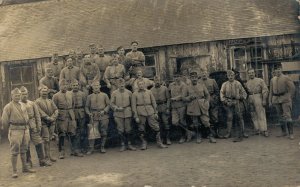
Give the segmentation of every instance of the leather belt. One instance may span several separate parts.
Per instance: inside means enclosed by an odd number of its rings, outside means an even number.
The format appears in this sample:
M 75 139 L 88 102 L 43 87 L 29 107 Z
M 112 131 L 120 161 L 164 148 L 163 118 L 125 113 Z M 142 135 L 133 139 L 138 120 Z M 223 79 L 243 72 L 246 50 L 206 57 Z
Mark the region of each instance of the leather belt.
M 168 103 L 166 102 L 168 101 L 159 101 L 161 102 L 156 101 L 157 104 L 160 105 Z
M 276 94 L 273 93 L 273 96 L 281 96 L 285 94 L 286 93 Z

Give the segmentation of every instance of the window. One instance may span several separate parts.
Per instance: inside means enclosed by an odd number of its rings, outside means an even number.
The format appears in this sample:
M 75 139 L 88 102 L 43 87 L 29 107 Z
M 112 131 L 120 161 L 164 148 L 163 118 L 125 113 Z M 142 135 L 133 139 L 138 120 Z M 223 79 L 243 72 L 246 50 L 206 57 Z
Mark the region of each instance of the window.
M 250 47 L 250 54 L 251 60 L 250 64 L 251 68 L 255 69 L 256 75 L 257 77 L 262 78 L 263 78 L 263 64 L 261 62 L 263 59 L 263 50 L 261 46 L 258 46 L 254 47 Z
M 233 62 L 232 67 L 233 68 L 237 71 L 240 72 L 240 76 L 242 80 L 246 80 L 247 73 L 246 75 L 247 68 L 247 59 L 246 48 L 244 47 L 234 47 L 232 50 L 233 55 L 231 56 L 233 57 L 232 62 Z
M 148 54 L 146 55 L 145 56 L 145 62 L 144 77 L 150 78 L 152 79 L 155 75 L 156 77 L 156 54 Z

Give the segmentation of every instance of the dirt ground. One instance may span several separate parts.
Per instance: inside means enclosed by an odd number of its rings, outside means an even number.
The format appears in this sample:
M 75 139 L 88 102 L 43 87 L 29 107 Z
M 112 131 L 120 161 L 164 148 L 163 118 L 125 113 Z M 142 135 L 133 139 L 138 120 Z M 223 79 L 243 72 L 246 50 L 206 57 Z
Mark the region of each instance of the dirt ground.
M 9 155 L 9 147 L 8 143 L 4 143 L 0 144 L 0 186 L 33 186 L 96 186 L 133 186 L 164 186 L 171 187 L 176 186 L 201 187 L 226 186 L 224 187 L 239 186 L 251 187 L 254 186 L 260 187 L 265 186 L 300 186 L 300 150 L 298 145 L 300 138 L 300 130 L 297 126 L 295 134 L 296 139 L 292 141 L 285 138 L 279 138 L 275 135 L 279 133 L 278 128 L 270 130 L 271 136 L 267 138 L 260 136 L 252 136 L 240 143 L 233 143 L 232 139 L 224 140 L 220 140 L 215 144 L 210 144 L 207 139 L 199 145 L 194 142 L 182 144 L 175 143 L 168 148 L 164 150 L 157 148 L 155 144 L 150 144 L 149 149 L 145 151 L 138 150 L 134 152 L 127 151 L 122 153 L 118 152 L 118 147 L 108 149 L 106 154 L 95 153 L 95 154 L 81 158 L 67 156 L 64 160 L 60 160 L 51 167 L 38 167 L 36 156 L 34 152 L 34 168 L 38 172 L 35 174 L 23 174 L 19 172 L 19 177 L 18 179 L 11 179 L 11 169 Z M 57 150 L 53 147 L 53 154 L 57 157 Z M 18 165 L 19 171 L 21 170 L 21 165 L 19 160 Z

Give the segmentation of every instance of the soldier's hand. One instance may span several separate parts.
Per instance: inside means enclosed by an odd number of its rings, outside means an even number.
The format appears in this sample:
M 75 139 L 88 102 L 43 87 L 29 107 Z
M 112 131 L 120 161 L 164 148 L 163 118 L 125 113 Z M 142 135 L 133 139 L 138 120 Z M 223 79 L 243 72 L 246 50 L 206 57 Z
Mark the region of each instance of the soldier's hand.
M 109 82 L 107 85 L 107 88 L 111 89 L 109 88 L 111 88 L 111 84 Z
M 154 116 L 157 121 L 159 118 L 158 114 L 156 113 L 155 112 Z
M 118 110 L 119 111 L 121 112 L 125 110 L 124 109 L 123 107 L 119 107 Z
M 267 104 L 267 102 L 266 101 L 262 101 L 262 105 L 265 107 Z
M 136 116 L 135 121 L 136 123 L 140 123 L 140 119 L 137 117 Z
M 4 126 L 2 124 L 0 128 L 3 132 L 4 129 Z
M 90 113 L 88 115 L 91 120 L 93 116 L 93 115 L 94 114 Z

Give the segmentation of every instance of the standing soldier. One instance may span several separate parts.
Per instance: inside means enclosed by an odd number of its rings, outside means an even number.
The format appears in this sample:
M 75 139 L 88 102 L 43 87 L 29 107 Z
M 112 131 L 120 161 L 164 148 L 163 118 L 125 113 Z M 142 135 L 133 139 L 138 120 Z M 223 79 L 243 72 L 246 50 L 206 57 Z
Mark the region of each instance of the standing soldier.
M 98 49 L 98 56 L 94 56 L 95 63 L 97 64 L 100 71 L 100 77 L 101 75 L 100 79 L 103 80 L 104 73 L 106 69 L 110 64 L 111 58 L 108 56 L 104 54 L 104 49 L 102 45 L 100 45 L 100 47 Z
M 192 134 L 189 130 L 188 130 L 185 116 L 186 112 L 186 105 L 184 101 L 184 99 L 186 96 L 187 92 L 187 88 L 186 84 L 182 82 L 179 76 L 174 76 L 174 82 L 169 85 L 170 95 L 170 103 L 171 111 L 172 125 L 176 126 L 180 126 L 179 127 L 181 131 L 181 137 L 179 141 L 180 144 L 184 143 L 185 141 L 189 142 L 191 140 Z
M 52 162 L 56 162 L 56 159 L 51 156 L 50 151 L 50 141 L 54 136 L 55 125 L 58 115 L 58 111 L 57 107 L 51 99 L 48 99 L 49 90 L 47 87 L 43 86 L 39 88 L 40 92 L 40 96 L 35 102 L 39 110 L 41 118 L 42 125 L 41 130 L 41 134 L 42 138 L 44 141 L 45 153 L 46 159 L 51 161 Z
M 23 172 L 34 173 L 35 171 L 28 168 L 26 161 L 26 153 L 28 149 L 30 138 L 28 123 L 29 123 L 28 112 L 27 114 L 26 107 L 20 101 L 21 92 L 17 87 L 11 91 L 12 101 L 5 106 L 3 110 L 2 119 L 2 125 L 9 127 L 8 137 L 10 144 L 11 158 L 12 170 L 13 168 L 12 175 L 13 179 L 18 177 L 17 172 L 17 164 L 18 156 L 20 153 L 21 160 L 22 162 Z
M 138 48 L 138 43 L 137 41 L 133 41 L 132 43 L 131 41 L 131 48 L 132 50 L 126 54 L 126 56 L 128 59 L 129 72 L 131 76 L 131 77 L 135 77 L 137 72 L 137 70 L 143 70 L 145 65 L 145 57 L 143 53 L 143 52 L 137 50 Z
M 185 99 L 188 103 L 187 108 L 187 115 L 191 116 L 193 123 L 193 127 L 195 128 L 196 132 L 196 141 L 197 143 L 201 143 L 201 133 L 199 133 L 201 124 L 204 126 L 209 136 L 209 139 L 211 143 L 216 143 L 216 141 L 213 136 L 212 129 L 210 128 L 209 117 L 209 106 L 210 96 L 208 91 L 206 87 L 203 83 L 198 81 L 198 75 L 197 71 L 192 70 L 190 74 L 192 83 L 187 89 L 187 95 Z
M 44 77 L 40 79 L 39 84 L 39 86 L 44 87 L 42 86 L 46 86 L 48 88 L 49 94 L 49 98 L 52 99 L 53 95 L 58 92 L 59 88 L 58 78 L 54 77 L 53 74 L 53 69 L 49 67 L 45 68 L 45 75 Z
M 87 99 L 85 109 L 86 113 L 88 114 L 90 119 L 90 124 L 92 120 L 92 125 L 98 129 L 100 130 L 101 138 L 101 145 L 100 150 L 101 154 L 106 152 L 105 147 L 105 145 L 107 137 L 107 132 L 109 121 L 109 114 L 108 114 L 110 107 L 110 102 L 107 94 L 100 92 L 100 86 L 99 82 L 93 82 L 92 86 L 93 92 L 93 93 L 88 96 Z M 89 146 L 90 148 L 87 154 L 92 154 L 94 149 L 95 139 L 89 139 Z
M 154 86 L 154 82 L 151 80 L 147 78 L 143 77 L 143 75 L 142 70 L 137 70 L 136 75 L 136 77 L 130 79 L 127 83 L 127 84 L 131 86 L 133 92 L 137 91 L 139 90 L 138 83 L 140 80 L 143 81 L 144 81 L 145 85 L 146 90 L 147 89 L 152 86 Z
M 204 71 L 203 69 L 201 77 L 201 81 L 203 82 L 207 89 L 210 95 L 209 106 L 209 112 L 210 122 L 213 126 L 215 133 L 216 137 L 220 137 L 219 133 L 218 132 L 218 125 L 219 119 L 218 121 L 219 108 L 220 104 L 219 95 L 220 91 L 218 86 L 215 80 L 208 77 L 208 73 L 205 69 Z
M 146 150 L 147 148 L 147 142 L 144 138 L 145 132 L 145 128 L 146 120 L 153 131 L 157 132 L 156 133 L 156 140 L 157 144 L 160 148 L 164 148 L 168 147 L 164 145 L 161 140 L 160 133 L 160 129 L 158 121 L 157 107 L 154 96 L 153 95 L 150 90 L 146 90 L 144 81 L 140 80 L 139 79 L 138 84 L 139 90 L 134 92 L 132 96 L 132 108 L 134 115 L 135 120 L 138 125 L 138 129 L 140 138 L 142 142 L 141 150 Z
M 51 62 L 46 65 L 46 67 L 48 67 L 52 69 L 53 71 L 53 76 L 57 78 L 61 77 L 60 76 L 60 73 L 63 68 L 64 68 L 64 64 L 63 62 L 59 62 L 59 58 L 57 53 L 55 53 L 52 55 L 52 59 Z
M 87 147 L 86 148 L 87 143 L 87 139 L 86 118 L 85 109 L 86 97 L 87 97 L 85 93 L 79 90 L 79 84 L 77 80 L 73 80 L 72 85 L 72 90 L 71 92 L 73 100 L 73 108 L 75 116 L 76 124 L 77 124 L 76 135 L 76 141 L 77 139 L 76 145 L 81 151 L 82 153 Z
M 170 136 L 170 126 L 169 122 L 170 108 L 170 95 L 167 87 L 162 85 L 161 86 L 161 81 L 159 77 L 155 77 L 154 80 L 155 85 L 151 90 L 152 93 L 155 98 L 157 106 L 158 115 L 160 120 L 162 123 L 163 128 L 165 131 L 165 138 L 164 136 L 167 145 L 171 145 Z
M 126 150 L 125 143 L 127 139 L 127 148 L 134 151 L 137 149 L 131 145 L 132 135 L 132 128 L 131 124 L 132 118 L 132 111 L 131 106 L 132 92 L 131 92 L 125 88 L 125 80 L 121 78 L 118 80 L 118 84 L 119 88 L 116 90 L 112 92 L 111 99 L 111 108 L 113 109 L 114 113 L 114 117 L 117 127 L 121 142 L 121 146 L 120 150 L 121 152 Z
M 75 55 L 76 55 L 76 56 L 75 60 L 74 65 L 80 68 L 81 68 L 81 67 L 83 63 L 83 56 L 84 58 L 83 53 L 80 49 L 80 51 L 77 51 Z
M 289 137 L 290 139 L 294 139 L 293 132 L 293 127 L 291 114 L 292 112 L 292 99 L 294 95 L 295 91 L 295 86 L 292 80 L 286 76 L 282 74 L 282 70 L 281 67 L 280 67 L 275 70 L 275 74 L 276 76 L 271 79 L 270 86 L 269 104 L 270 106 L 274 105 L 277 112 L 277 115 L 279 115 L 281 126 L 282 134 L 279 136 L 287 136 L 286 130 L 286 126 L 288 129 Z
M 30 138 L 34 145 L 39 159 L 39 165 L 42 166 L 51 166 L 52 164 L 47 160 L 46 160 L 43 141 L 40 135 L 41 131 L 41 120 L 39 110 L 35 103 L 29 100 L 28 99 L 28 91 L 23 85 L 20 89 L 21 93 L 21 102 L 23 103 L 26 108 L 28 114 L 29 120 L 29 126 Z M 31 153 L 30 150 L 30 143 L 26 154 L 27 156 L 27 163 L 32 167 Z
M 118 88 L 118 84 L 117 83 L 119 78 L 124 78 L 125 76 L 125 70 L 124 65 L 120 64 L 119 61 L 119 57 L 117 54 L 113 54 L 112 57 L 112 61 L 111 66 L 108 66 L 105 71 L 104 75 L 104 79 L 106 83 L 108 88 L 110 88 L 110 94 Z
M 125 69 L 125 71 L 127 74 L 128 75 L 129 70 L 130 66 L 128 58 L 125 56 L 125 50 L 123 46 L 119 46 L 117 49 L 117 52 L 119 56 L 119 60 L 120 64 L 124 65 Z
M 250 107 L 251 118 L 254 125 L 255 131 L 256 129 L 257 134 L 261 133 L 266 137 L 268 137 L 267 125 L 265 109 L 267 103 L 268 93 L 268 89 L 263 79 L 257 78 L 255 77 L 255 73 L 254 69 L 249 69 L 248 72 L 249 79 L 246 84 L 246 86 L 248 93 L 248 100 Z
M 68 90 L 71 90 L 71 88 L 70 86 L 73 80 L 76 79 L 78 82 L 80 79 L 80 68 L 77 67 L 73 65 L 73 60 L 72 58 L 68 58 L 66 63 L 66 67 L 62 69 L 61 73 L 60 74 L 60 80 L 65 79 L 63 80 L 67 81 Z
M 68 135 L 71 146 L 72 153 L 74 149 L 74 154 L 72 155 L 81 157 L 83 156 L 79 151 L 77 146 L 76 148 L 76 124 L 74 110 L 73 111 L 74 102 L 72 96 L 69 92 L 67 94 L 67 87 L 68 83 L 65 79 L 61 79 L 59 84 L 60 90 L 58 93 L 54 94 L 52 99 L 54 103 L 58 108 L 57 127 L 59 138 L 59 142 L 58 146 L 59 152 L 59 157 L 60 159 L 64 159 L 65 155 L 65 151 L 64 147 L 65 141 L 65 137 Z
M 222 86 L 220 92 L 220 96 L 221 102 L 223 102 L 227 117 L 227 134 L 223 137 L 228 138 L 229 138 L 231 134 L 231 130 L 233 121 L 233 117 L 235 116 L 237 120 L 236 119 L 235 137 L 234 142 L 239 142 L 243 140 L 244 132 L 244 125 L 243 114 L 245 110 L 243 103 L 243 99 L 244 101 L 247 97 L 247 94 L 241 83 L 235 80 L 235 74 L 233 71 L 229 70 L 227 72 L 227 76 L 229 80 L 222 84 Z
M 81 72 L 81 81 L 83 84 L 83 91 L 84 91 L 86 95 L 88 95 L 90 90 L 91 90 L 91 86 L 94 81 L 100 82 L 100 72 L 98 66 L 94 63 L 92 63 L 92 59 L 90 55 L 85 55 L 84 60 L 83 58 L 83 63 L 80 70 Z

